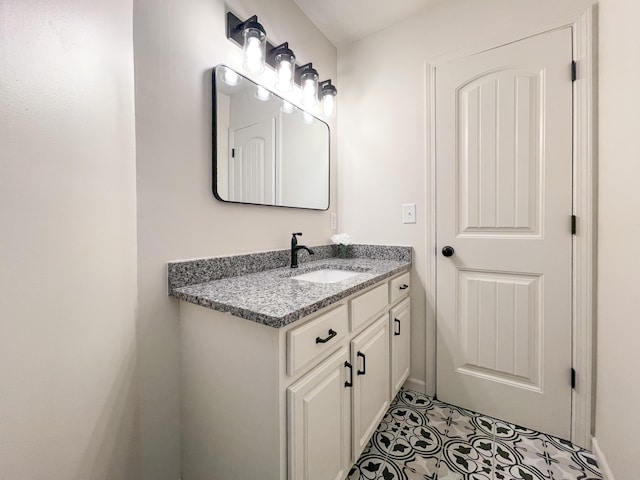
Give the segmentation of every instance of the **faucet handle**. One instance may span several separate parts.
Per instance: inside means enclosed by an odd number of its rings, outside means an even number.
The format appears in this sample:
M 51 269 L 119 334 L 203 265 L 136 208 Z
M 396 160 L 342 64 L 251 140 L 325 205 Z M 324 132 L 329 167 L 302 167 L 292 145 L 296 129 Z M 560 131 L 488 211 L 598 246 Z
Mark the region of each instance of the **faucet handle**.
M 292 233 L 293 236 L 301 236 L 303 235 L 302 232 L 297 232 L 299 233 Z

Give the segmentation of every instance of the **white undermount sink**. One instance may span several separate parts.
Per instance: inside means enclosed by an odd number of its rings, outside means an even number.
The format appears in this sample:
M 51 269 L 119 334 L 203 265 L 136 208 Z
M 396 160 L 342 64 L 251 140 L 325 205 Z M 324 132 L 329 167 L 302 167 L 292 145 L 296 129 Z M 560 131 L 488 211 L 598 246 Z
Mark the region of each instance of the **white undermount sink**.
M 333 269 L 321 269 L 290 277 L 293 279 L 319 283 L 334 283 L 348 279 L 363 273 L 361 272 Z

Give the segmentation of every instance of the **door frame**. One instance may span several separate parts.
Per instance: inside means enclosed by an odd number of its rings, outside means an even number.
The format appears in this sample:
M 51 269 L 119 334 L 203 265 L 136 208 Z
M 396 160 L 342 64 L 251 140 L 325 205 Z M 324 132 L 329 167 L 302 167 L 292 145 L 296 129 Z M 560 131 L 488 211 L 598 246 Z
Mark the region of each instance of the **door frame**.
M 596 193 L 597 158 L 596 149 L 596 125 L 597 103 L 595 95 L 596 64 L 595 43 L 596 8 L 592 6 L 572 22 L 554 25 L 534 35 L 568 27 L 572 28 L 572 41 L 573 57 L 577 64 L 577 76 L 573 89 L 573 213 L 577 218 L 577 228 L 573 240 L 572 295 L 572 364 L 576 374 L 576 383 L 571 396 L 571 442 L 591 450 L 595 385 L 595 373 L 594 337 L 596 317 L 596 234 L 597 230 Z M 435 160 L 435 83 L 437 67 L 454 60 L 489 50 L 533 36 L 527 35 L 460 52 L 443 55 L 427 60 L 425 64 L 426 184 L 426 258 L 434 260 L 427 263 L 425 281 L 427 300 L 433 307 L 426 310 L 426 365 L 432 365 L 435 357 L 437 305 L 436 300 L 436 193 Z M 435 369 L 427 368 L 425 380 L 427 391 L 436 392 Z

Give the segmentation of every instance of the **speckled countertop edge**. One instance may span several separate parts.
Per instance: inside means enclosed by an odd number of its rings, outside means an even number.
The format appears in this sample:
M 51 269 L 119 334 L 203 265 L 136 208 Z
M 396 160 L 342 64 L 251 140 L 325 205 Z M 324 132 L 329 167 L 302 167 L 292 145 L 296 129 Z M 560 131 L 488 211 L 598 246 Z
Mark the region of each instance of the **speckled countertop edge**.
M 302 264 L 300 268 L 295 271 L 287 267 L 275 268 L 248 274 L 225 277 L 206 282 L 172 288 L 169 295 L 182 300 L 276 328 L 280 328 L 317 311 L 385 279 L 411 268 L 411 247 L 379 246 L 358 246 L 351 251 L 370 255 L 366 257 L 341 259 L 330 257 Z M 292 279 L 292 276 L 330 266 L 345 270 L 361 271 L 357 276 L 338 282 L 327 284 L 310 282 Z M 204 259 L 199 262 L 213 259 Z

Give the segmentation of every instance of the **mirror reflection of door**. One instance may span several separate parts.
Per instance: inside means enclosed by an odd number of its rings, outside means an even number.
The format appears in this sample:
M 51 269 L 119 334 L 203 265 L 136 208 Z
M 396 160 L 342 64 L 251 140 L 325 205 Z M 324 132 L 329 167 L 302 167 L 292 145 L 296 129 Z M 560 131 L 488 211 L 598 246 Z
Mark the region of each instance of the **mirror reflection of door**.
M 269 204 L 275 203 L 275 181 L 276 177 L 275 148 L 275 122 L 273 118 L 247 126 L 229 130 L 229 199 L 233 201 L 250 203 Z
M 218 65 L 215 69 L 212 78 L 214 110 L 213 129 L 213 191 L 215 198 L 221 201 L 324 210 L 329 207 L 329 186 L 330 134 L 328 125 L 318 118 L 304 111 L 226 66 Z M 253 172 L 257 172 L 258 177 L 253 177 Z

